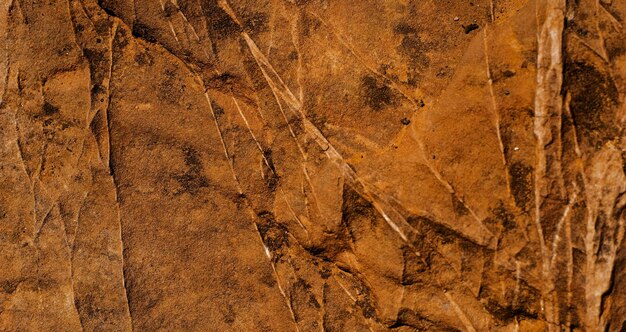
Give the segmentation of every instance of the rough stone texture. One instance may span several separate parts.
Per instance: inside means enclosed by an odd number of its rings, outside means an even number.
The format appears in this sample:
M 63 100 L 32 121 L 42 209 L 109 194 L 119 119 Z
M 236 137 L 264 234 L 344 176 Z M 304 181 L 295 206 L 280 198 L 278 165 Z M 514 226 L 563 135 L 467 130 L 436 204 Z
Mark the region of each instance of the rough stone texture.
M 0 0 L 0 331 L 561 331 L 626 331 L 625 161 L 626 1 L 620 0 L 191 0 Z

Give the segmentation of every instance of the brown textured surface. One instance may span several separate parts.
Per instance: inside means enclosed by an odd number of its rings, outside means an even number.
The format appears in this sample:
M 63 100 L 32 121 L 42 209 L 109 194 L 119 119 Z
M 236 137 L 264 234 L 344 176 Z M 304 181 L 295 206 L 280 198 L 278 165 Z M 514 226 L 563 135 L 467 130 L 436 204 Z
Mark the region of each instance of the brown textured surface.
M 623 331 L 626 327 L 626 279 L 624 137 L 626 78 L 626 3 L 622 0 L 385 0 L 0 0 L 0 331 L 560 331 Z

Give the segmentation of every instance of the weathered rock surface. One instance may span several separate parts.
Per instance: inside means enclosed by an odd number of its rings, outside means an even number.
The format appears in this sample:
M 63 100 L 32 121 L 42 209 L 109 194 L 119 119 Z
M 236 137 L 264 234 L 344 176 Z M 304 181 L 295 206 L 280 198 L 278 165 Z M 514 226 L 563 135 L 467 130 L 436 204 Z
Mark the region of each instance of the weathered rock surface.
M 476 0 L 472 1 L 360 0 L 44 0 L 0 0 L 0 331 L 561 331 L 625 331 L 626 323 L 625 168 L 626 2 L 619 0 Z

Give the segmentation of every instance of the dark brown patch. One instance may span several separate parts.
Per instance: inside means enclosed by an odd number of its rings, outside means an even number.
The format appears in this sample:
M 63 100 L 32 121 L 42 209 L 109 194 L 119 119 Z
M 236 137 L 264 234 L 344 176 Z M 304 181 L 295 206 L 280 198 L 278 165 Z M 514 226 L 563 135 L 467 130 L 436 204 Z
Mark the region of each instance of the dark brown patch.
M 150 66 L 154 64 L 154 58 L 150 53 L 146 51 L 147 52 L 140 52 L 135 55 L 134 59 L 137 64 L 144 66 Z
M 495 218 L 502 227 L 506 230 L 514 230 L 517 224 L 516 222 L 515 215 L 508 210 L 504 205 L 504 202 L 500 201 L 497 206 L 492 212 Z
M 360 230 L 361 223 L 366 223 L 374 227 L 378 224 L 379 215 L 373 205 L 353 189 L 347 186 L 343 190 L 342 220 L 348 227 L 353 238 L 354 239 L 358 239 L 358 232 L 356 232 L 357 228 Z
M 216 40 L 222 40 L 241 32 L 241 28 L 218 4 L 217 0 L 205 0 L 201 2 L 207 22 L 208 29 L 211 39 Z
M 415 29 L 405 22 L 399 22 L 394 28 L 394 32 L 397 34 L 401 34 L 405 35 L 407 34 L 416 33 L 416 29 Z
M 104 66 L 108 61 L 107 57 L 104 51 L 87 48 L 83 48 L 83 54 L 90 64 L 90 67 L 94 69 L 100 68 Z
M 162 100 L 167 102 L 171 104 L 178 104 L 187 86 L 181 82 L 178 76 L 175 67 L 170 69 L 166 69 L 164 73 L 165 79 L 159 83 L 158 88 L 158 97 Z
M 176 5 L 174 5 L 171 1 L 167 1 L 165 4 L 164 9 L 164 13 L 165 17 L 169 17 L 167 18 L 174 16 L 179 10 Z
M 217 118 L 221 117 L 224 113 L 225 112 L 223 108 L 220 105 L 213 101 L 211 101 L 211 106 L 215 115 L 216 119 Z
M 151 43 L 156 43 L 157 41 L 157 30 L 141 22 L 137 22 L 133 25 L 132 30 L 132 35 L 138 38 L 140 38 L 145 40 Z
M 123 49 L 128 46 L 129 42 L 129 38 L 127 32 L 127 30 L 123 28 L 119 29 L 118 29 L 114 39 L 113 40 L 113 61 L 115 61 L 123 56 L 121 52 L 117 52 L 117 50 L 119 50 Z
M 173 177 L 181 186 L 181 190 L 177 192 L 178 194 L 183 193 L 187 193 L 191 195 L 195 195 L 203 188 L 209 187 L 209 181 L 203 174 L 203 168 L 199 154 L 196 150 L 190 147 L 183 148 L 184 157 L 184 161 L 188 168 L 184 173 Z
M 623 42 L 618 44 L 619 43 L 615 43 L 607 42 L 607 47 L 606 45 L 607 50 L 607 54 L 610 59 L 614 59 L 615 58 L 620 57 L 626 54 L 626 47 L 625 47 Z
M 266 148 L 263 152 L 265 164 L 264 162 L 263 167 L 264 179 L 268 188 L 272 191 L 276 190 L 279 184 L 280 178 L 276 170 L 275 166 L 273 162 L 272 151 L 271 149 Z
M 396 329 L 404 327 L 408 327 L 416 329 L 419 331 L 437 331 L 460 332 L 458 329 L 447 326 L 443 323 L 432 320 L 421 315 L 411 309 L 403 307 L 399 310 L 396 322 L 389 327 L 392 329 Z
M 103 116 L 103 111 L 100 110 L 99 109 L 93 119 L 89 125 L 90 130 L 98 140 L 100 139 L 105 132 L 106 126 L 105 128 L 106 123 Z
M 306 13 L 301 15 L 301 26 L 300 35 L 302 39 L 305 39 L 310 36 L 310 35 L 321 27 L 321 23 L 318 19 L 311 15 L 307 15 Z
M 312 1 L 310 0 L 295 0 L 295 4 L 299 6 L 303 6 L 308 4 Z
M 43 106 L 43 114 L 46 116 L 51 116 L 56 114 L 60 112 L 59 108 L 54 105 L 50 104 L 49 102 L 45 102 Z
M 502 72 L 502 74 L 505 78 L 509 78 L 514 76 L 516 75 L 515 71 L 510 70 L 506 70 Z
M 613 79 L 607 74 L 602 72 L 595 67 L 585 62 L 577 61 L 565 63 L 565 76 L 566 88 L 571 94 L 570 110 L 577 129 L 577 134 L 579 141 L 591 147 L 597 148 L 618 135 L 618 129 L 615 123 L 615 109 L 618 103 L 618 91 Z
M 289 241 L 288 231 L 284 225 L 277 223 L 272 213 L 268 211 L 263 211 L 257 214 L 260 220 L 257 226 L 264 244 L 272 254 L 273 261 L 276 261 L 282 257 L 281 250 L 284 246 L 288 245 Z
M 94 299 L 92 295 L 88 294 L 85 296 L 80 298 L 76 298 L 74 302 L 77 310 L 81 315 L 81 316 L 92 317 L 96 316 L 98 309 Z
M 253 34 L 266 31 L 268 30 L 268 25 L 267 21 L 268 21 L 267 15 L 263 13 L 259 12 L 255 12 L 253 13 L 248 13 L 244 16 L 243 21 L 243 25 L 245 30 Z
M 276 278 L 271 272 L 267 272 L 269 273 L 265 273 L 258 279 L 262 282 L 261 283 L 265 285 L 269 288 L 273 288 L 277 285 Z
M 6 294 L 13 294 L 16 290 L 19 285 L 25 280 L 21 279 L 7 279 L 9 280 L 0 281 L 0 289 Z
M 376 317 L 376 311 L 374 307 L 369 300 L 357 300 L 356 304 L 362 309 L 362 313 L 365 318 L 372 318 Z
M 293 308 L 295 319 L 298 322 L 306 318 L 307 317 L 302 317 L 312 310 L 315 311 L 321 307 L 320 303 L 316 299 L 314 294 L 313 294 L 311 285 L 302 279 L 298 279 L 293 285 L 291 289 L 290 296 L 290 303 L 292 308 Z
M 472 23 L 468 25 L 462 25 L 462 26 L 464 30 L 465 34 L 469 34 L 471 32 L 480 28 L 480 26 L 479 25 L 475 23 Z
M 463 236 L 456 231 L 449 228 L 425 216 L 410 216 L 407 220 L 408 223 L 415 228 L 417 233 L 420 234 L 416 242 L 416 247 L 419 249 L 427 252 L 431 250 L 430 246 L 450 243 Z
M 425 52 L 427 49 L 426 44 L 422 42 L 418 36 L 412 33 L 404 36 L 401 43 L 398 48 L 401 54 L 407 56 L 412 63 L 422 68 L 428 66 L 430 62 L 429 58 L 426 56 Z
M 528 212 L 532 204 L 533 194 L 533 168 L 524 164 L 524 163 L 518 161 L 513 163 L 509 167 L 510 178 L 511 184 L 511 191 L 517 206 L 521 208 L 524 212 Z
M 361 81 L 361 85 L 362 95 L 365 102 L 371 109 L 375 111 L 379 111 L 387 107 L 395 104 L 394 93 L 391 88 L 387 85 L 379 81 L 375 78 L 371 76 L 364 76 Z
M 407 58 L 408 73 L 407 83 L 412 86 L 416 86 L 420 80 L 422 71 L 430 65 L 430 60 L 426 54 L 428 48 L 426 43 L 422 42 L 415 29 L 405 24 L 398 24 L 395 29 L 396 33 L 403 34 L 402 42 L 398 45 L 397 50 L 399 53 Z
M 463 202 L 458 198 L 456 194 L 452 193 L 454 194 L 451 194 L 451 199 L 454 211 L 457 217 L 461 217 L 466 215 L 469 214 L 469 211 Z
M 235 322 L 236 318 L 236 314 L 234 310 L 232 305 L 228 304 L 227 304 L 224 309 L 223 316 L 224 322 L 225 322 L 230 325 L 231 325 Z
M 420 284 L 428 281 L 428 276 L 424 276 L 423 273 L 429 271 L 431 267 L 431 260 L 434 250 L 421 250 L 419 257 L 414 251 L 409 248 L 404 248 L 403 253 L 403 260 L 404 262 L 402 278 L 402 284 L 405 285 Z M 420 247 L 425 248 L 425 245 Z
M 98 6 L 104 10 L 108 15 L 115 17 L 121 17 L 121 15 L 124 11 L 119 4 L 123 3 L 118 1 L 112 0 L 98 0 Z
M 517 317 L 521 317 L 535 319 L 539 316 L 538 309 L 538 303 L 541 297 L 540 291 L 530 285 L 522 279 L 519 282 L 519 292 L 517 295 L 517 300 L 513 305 L 514 292 L 510 290 L 506 292 L 506 304 L 499 302 L 496 298 L 495 292 L 500 290 L 492 289 L 488 287 L 482 287 L 479 294 L 479 299 L 484 303 L 484 307 L 494 316 L 505 323 L 509 323 Z

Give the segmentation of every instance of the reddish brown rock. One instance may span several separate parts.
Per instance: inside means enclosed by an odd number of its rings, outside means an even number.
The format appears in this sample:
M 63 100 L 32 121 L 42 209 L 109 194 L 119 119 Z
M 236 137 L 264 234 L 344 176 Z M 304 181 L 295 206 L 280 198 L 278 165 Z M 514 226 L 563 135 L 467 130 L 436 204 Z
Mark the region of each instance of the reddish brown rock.
M 624 127 L 626 82 L 625 3 L 618 1 L 512 0 L 470 2 L 289 0 L 240 1 L 6 0 L 0 4 L 0 288 L 0 331 L 294 331 L 620 331 L 626 328 L 626 283 Z

